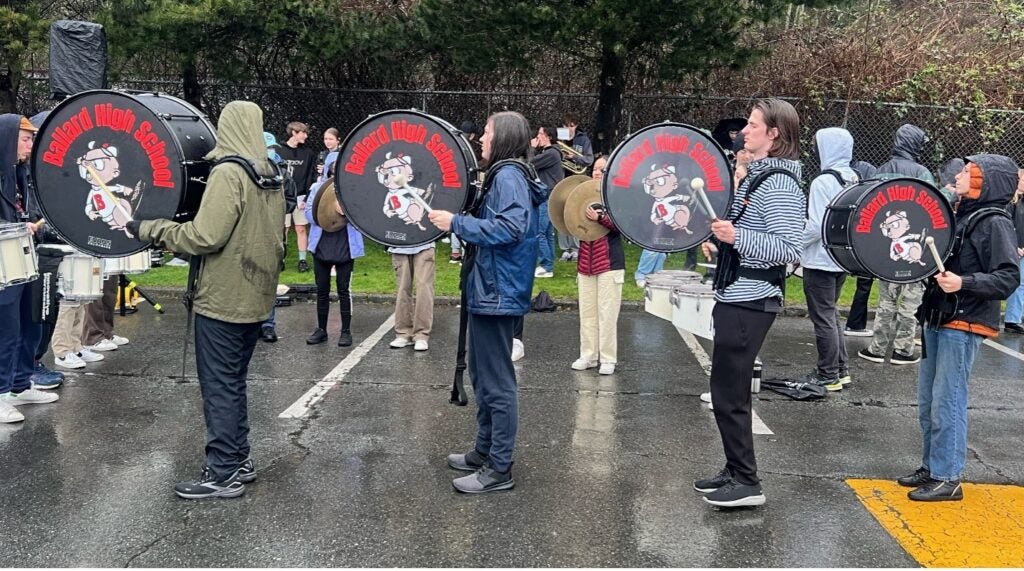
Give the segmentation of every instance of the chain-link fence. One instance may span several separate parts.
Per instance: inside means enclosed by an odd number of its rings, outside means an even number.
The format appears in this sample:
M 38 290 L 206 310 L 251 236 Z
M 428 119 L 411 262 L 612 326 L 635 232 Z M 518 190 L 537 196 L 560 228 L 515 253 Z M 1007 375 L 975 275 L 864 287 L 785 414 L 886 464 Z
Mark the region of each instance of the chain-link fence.
M 558 127 L 565 112 L 571 110 L 581 116 L 581 128 L 591 133 L 598 103 L 597 94 L 349 90 L 302 87 L 214 84 L 202 85 L 204 110 L 214 122 L 225 103 L 239 99 L 254 101 L 264 109 L 265 128 L 282 139 L 287 122 L 297 120 L 312 125 L 313 134 L 308 143 L 315 149 L 323 148 L 320 136 L 325 129 L 335 126 L 344 136 L 369 115 L 390 109 L 413 108 L 447 120 L 457 126 L 466 119 L 481 123 L 490 113 L 508 109 L 521 112 L 534 124 L 543 123 Z M 855 101 L 791 99 L 801 116 L 805 175 L 814 175 L 818 172 L 817 155 L 813 145 L 815 131 L 823 127 L 843 126 L 851 132 L 855 141 L 855 158 L 877 165 L 889 159 L 894 131 L 903 123 L 912 123 L 927 131 L 930 141 L 922 162 L 935 172 L 943 161 L 983 151 L 1007 155 L 1024 164 L 1024 110 L 965 110 L 934 106 L 919 106 Z M 753 98 L 629 95 L 625 96 L 620 134 L 609 148 L 642 127 L 667 120 L 685 122 L 711 131 L 721 118 L 746 117 Z M 19 111 L 29 115 L 52 106 L 45 76 L 24 79 L 19 92 Z M 114 84 L 117 89 L 163 92 L 181 97 L 181 83 L 166 81 L 133 81 Z

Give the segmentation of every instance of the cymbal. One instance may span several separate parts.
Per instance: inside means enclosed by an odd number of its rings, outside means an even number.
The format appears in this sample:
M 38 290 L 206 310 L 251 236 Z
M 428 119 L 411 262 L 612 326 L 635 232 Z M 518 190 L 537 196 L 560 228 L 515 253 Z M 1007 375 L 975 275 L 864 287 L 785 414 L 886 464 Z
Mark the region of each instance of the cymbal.
M 573 175 L 565 178 L 556 184 L 549 197 L 547 206 L 548 210 L 549 218 L 556 229 L 563 234 L 568 234 L 564 219 L 564 206 L 567 198 L 574 188 L 581 183 L 593 179 L 584 175 Z
M 327 179 L 323 184 L 317 193 L 312 207 L 312 211 L 314 222 L 326 231 L 331 232 L 335 232 L 341 230 L 347 224 L 347 218 L 343 215 L 338 213 L 336 207 L 338 203 L 337 195 L 335 190 L 333 177 Z
M 599 222 L 588 219 L 585 214 L 589 206 L 602 204 L 600 188 L 601 182 L 593 179 L 577 185 L 569 195 L 564 208 L 564 221 L 569 233 L 582 241 L 594 241 L 608 234 L 610 230 Z

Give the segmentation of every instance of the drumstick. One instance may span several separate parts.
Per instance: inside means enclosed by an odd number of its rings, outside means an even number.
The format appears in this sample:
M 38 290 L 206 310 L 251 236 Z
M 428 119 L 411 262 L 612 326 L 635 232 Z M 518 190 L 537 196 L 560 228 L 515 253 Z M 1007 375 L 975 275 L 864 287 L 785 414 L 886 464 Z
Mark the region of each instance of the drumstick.
M 942 260 L 939 254 L 935 245 L 935 241 L 933 237 L 929 236 L 924 240 L 938 266 L 939 272 L 945 275 L 946 271 Z
M 98 174 L 94 169 L 87 161 L 83 161 L 82 164 L 102 190 L 105 192 L 114 205 L 130 222 L 133 218 L 129 212 L 127 212 L 121 204 L 119 199 L 117 199 L 105 184 L 99 179 Z
M 393 178 L 394 182 L 400 186 L 398 187 L 405 189 L 403 195 L 411 199 L 423 208 L 425 212 L 429 213 L 433 211 L 430 206 L 421 196 L 408 186 L 407 182 L 408 182 L 406 175 L 400 174 Z
M 690 185 L 696 195 L 709 216 L 713 221 L 717 221 L 718 218 L 706 195 L 703 190 L 704 182 L 702 178 L 697 177 L 697 178 L 692 179 Z

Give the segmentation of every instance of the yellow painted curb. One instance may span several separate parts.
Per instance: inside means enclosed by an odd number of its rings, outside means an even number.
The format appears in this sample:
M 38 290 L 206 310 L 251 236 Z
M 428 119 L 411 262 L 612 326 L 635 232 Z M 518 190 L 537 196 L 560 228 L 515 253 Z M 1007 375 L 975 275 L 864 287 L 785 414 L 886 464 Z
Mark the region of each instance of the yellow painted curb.
M 851 479 L 846 482 L 873 516 L 920 565 L 927 567 L 1024 567 L 1024 487 L 980 484 L 963 484 L 964 498 L 961 502 L 917 502 L 909 500 L 907 493 L 910 489 L 888 480 Z

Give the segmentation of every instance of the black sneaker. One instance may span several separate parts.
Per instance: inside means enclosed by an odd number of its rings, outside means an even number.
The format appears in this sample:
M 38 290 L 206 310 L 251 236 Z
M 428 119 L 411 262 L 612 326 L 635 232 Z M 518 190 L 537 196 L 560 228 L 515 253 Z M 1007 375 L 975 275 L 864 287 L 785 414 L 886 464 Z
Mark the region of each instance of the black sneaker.
M 244 484 L 248 484 L 254 482 L 257 478 L 257 472 L 253 460 L 250 458 L 244 461 L 238 469 L 238 479 Z
M 261 337 L 264 342 L 273 343 L 277 341 L 278 337 L 274 328 L 270 326 L 264 326 L 261 330 Z
M 880 355 L 872 352 L 867 348 L 860 350 L 857 354 L 858 356 L 869 361 L 877 363 L 884 363 L 885 359 L 885 355 Z
M 929 482 L 908 493 L 909 499 L 916 501 L 959 501 L 963 499 L 963 493 L 961 483 L 957 481 L 930 480 Z
M 731 481 L 732 477 L 731 474 L 727 468 L 723 468 L 718 474 L 713 477 L 699 480 L 696 480 L 693 485 L 695 491 L 702 493 L 708 493 L 716 491 Z
M 890 359 L 890 363 L 894 365 L 906 365 L 918 363 L 920 360 L 920 356 L 902 354 L 898 352 L 894 352 Z
M 321 328 L 317 328 L 307 339 L 306 342 L 308 345 L 312 345 L 319 344 L 324 342 L 329 338 L 325 330 Z
M 1024 326 L 1018 323 L 1005 323 L 1004 328 L 1005 331 L 1014 333 L 1019 334 L 1024 334 Z
M 511 472 L 511 468 L 506 472 L 499 472 L 495 470 L 488 464 L 483 466 L 472 474 L 458 478 L 453 481 L 453 487 L 461 493 L 474 494 L 486 493 L 495 491 L 513 489 L 514 483 Z
M 913 473 L 897 479 L 897 483 L 902 486 L 917 488 L 931 481 L 930 470 L 921 466 Z
M 303 259 L 304 260 L 299 260 L 298 265 L 298 271 L 303 273 L 309 271 L 309 267 L 307 261 Z
M 843 386 L 838 376 L 831 377 L 821 374 L 816 368 L 807 374 L 802 380 L 805 383 L 818 385 L 823 387 L 829 391 L 841 391 Z
M 839 381 L 844 387 L 852 383 L 852 378 L 849 369 L 845 369 L 839 372 Z
M 733 507 L 756 506 L 763 505 L 766 499 L 762 492 L 760 484 L 750 485 L 746 485 L 739 482 L 734 479 L 730 479 L 726 484 L 703 497 L 704 501 L 710 504 L 721 507 Z
M 344 347 L 351 346 L 353 343 L 351 332 L 347 331 L 342 331 L 339 336 L 338 345 L 340 347 Z
M 241 482 L 238 470 L 225 481 L 216 481 L 208 468 L 205 466 L 198 481 L 179 482 L 174 489 L 178 496 L 186 499 L 233 498 L 243 495 L 245 491 L 245 485 Z
M 475 449 L 470 452 L 465 454 L 449 454 L 447 457 L 447 462 L 450 467 L 457 470 L 468 471 L 475 471 L 484 466 L 488 460 L 488 456 L 480 454 Z

